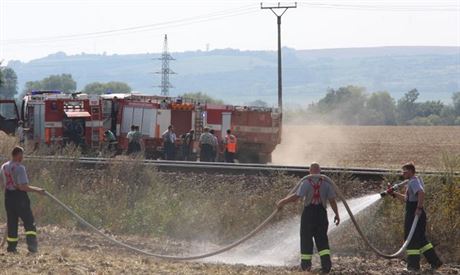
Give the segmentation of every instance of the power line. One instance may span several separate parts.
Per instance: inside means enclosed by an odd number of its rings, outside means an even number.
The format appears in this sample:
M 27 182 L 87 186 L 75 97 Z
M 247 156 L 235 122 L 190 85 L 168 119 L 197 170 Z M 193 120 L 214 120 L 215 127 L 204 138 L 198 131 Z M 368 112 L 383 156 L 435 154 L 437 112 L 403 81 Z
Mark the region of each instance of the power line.
M 163 52 L 161 58 L 158 59 L 162 61 L 162 66 L 160 72 L 156 72 L 157 74 L 161 74 L 161 85 L 159 86 L 161 89 L 161 95 L 164 96 L 169 96 L 169 89 L 174 87 L 171 84 L 169 80 L 169 75 L 172 74 L 177 74 L 169 68 L 169 62 L 172 60 L 176 60 L 169 54 L 168 47 L 168 43 L 167 34 L 165 34 L 164 39 Z
M 157 23 L 110 30 L 96 32 L 77 34 L 66 35 L 35 38 L 14 39 L 2 41 L 5 44 L 16 44 L 33 43 L 48 42 L 63 41 L 85 39 L 95 38 L 131 33 L 148 31 L 160 29 L 176 27 L 210 21 L 235 16 L 243 15 L 255 12 L 257 7 L 251 5 L 251 6 L 246 5 L 242 7 L 211 13 L 203 15 Z

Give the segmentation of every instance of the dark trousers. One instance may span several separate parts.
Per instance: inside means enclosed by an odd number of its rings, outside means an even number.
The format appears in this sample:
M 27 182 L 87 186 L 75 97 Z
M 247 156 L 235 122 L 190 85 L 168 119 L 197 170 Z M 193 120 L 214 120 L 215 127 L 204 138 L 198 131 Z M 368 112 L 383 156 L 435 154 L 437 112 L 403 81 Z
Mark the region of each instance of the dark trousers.
M 202 145 L 200 153 L 200 161 L 209 162 L 211 162 L 213 157 L 213 146 L 209 144 L 202 144 Z
M 440 266 L 441 262 L 436 253 L 432 244 L 427 240 L 425 232 L 426 230 L 426 214 L 424 210 L 423 210 L 418 221 L 414 234 L 411 240 L 408 245 L 407 250 L 408 257 L 407 262 L 407 267 L 413 269 L 420 269 L 420 255 L 423 254 L 427 260 L 433 267 Z M 406 240 L 411 229 L 413 221 L 415 217 L 415 212 L 417 208 L 417 202 L 406 202 L 405 223 L 405 229 L 404 231 L 405 237 Z
M 329 245 L 327 233 L 328 225 L 327 210 L 321 205 L 316 205 L 310 204 L 304 208 L 301 218 L 300 236 L 301 246 L 301 257 L 302 265 L 311 266 L 311 261 L 313 253 L 313 238 L 320 256 L 322 269 L 329 271 L 331 268 L 331 263 Z
M 226 149 L 224 154 L 225 156 L 225 162 L 230 163 L 234 163 L 234 161 L 235 153 L 228 152 Z
M 30 206 L 30 201 L 28 196 L 26 192 L 15 190 L 17 191 L 9 191 L 9 190 L 5 192 L 5 206 L 7 214 L 7 227 L 8 233 L 7 242 L 8 244 L 7 251 L 12 252 L 16 251 L 16 247 L 18 242 L 18 221 L 19 217 L 23 221 L 26 235 L 27 242 L 30 251 L 32 245 L 36 245 L 36 228 L 34 222 L 34 218 Z
M 164 150 L 165 156 L 164 156 L 166 160 L 174 160 L 175 158 L 175 144 L 171 142 L 164 142 Z
M 133 154 L 135 154 L 141 151 L 141 147 L 140 143 L 136 142 L 130 142 L 128 145 L 127 153 L 128 155 Z

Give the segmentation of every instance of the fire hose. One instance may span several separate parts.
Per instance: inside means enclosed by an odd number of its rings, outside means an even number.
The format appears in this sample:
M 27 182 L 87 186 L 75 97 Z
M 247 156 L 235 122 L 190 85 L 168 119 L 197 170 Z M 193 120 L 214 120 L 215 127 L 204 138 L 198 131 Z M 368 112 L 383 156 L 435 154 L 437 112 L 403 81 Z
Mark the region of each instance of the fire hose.
M 120 241 L 105 233 L 88 222 L 74 211 L 72 209 L 49 192 L 45 191 L 45 193 L 48 197 L 59 205 L 77 219 L 81 223 L 89 228 L 102 237 L 111 242 L 132 251 L 142 254 L 162 259 L 173 260 L 193 260 L 205 258 L 217 255 L 227 251 L 241 244 L 249 239 L 262 230 L 265 226 L 271 222 L 279 211 L 278 207 L 260 224 L 257 227 L 241 238 L 225 246 L 214 251 L 197 255 L 183 256 L 178 256 L 158 254 L 140 249 Z M 369 240 L 363 233 L 338 186 L 328 177 L 324 175 L 310 175 L 305 178 L 318 177 L 322 177 L 332 184 L 338 196 L 342 201 L 357 231 L 368 247 L 372 249 L 378 255 L 385 258 L 395 258 L 401 255 L 407 247 L 414 234 L 419 217 L 415 216 L 410 232 L 403 246 L 396 252 L 392 254 L 386 254 L 381 251 L 371 244 Z M 288 194 L 289 195 L 297 191 L 301 183 L 300 181 Z

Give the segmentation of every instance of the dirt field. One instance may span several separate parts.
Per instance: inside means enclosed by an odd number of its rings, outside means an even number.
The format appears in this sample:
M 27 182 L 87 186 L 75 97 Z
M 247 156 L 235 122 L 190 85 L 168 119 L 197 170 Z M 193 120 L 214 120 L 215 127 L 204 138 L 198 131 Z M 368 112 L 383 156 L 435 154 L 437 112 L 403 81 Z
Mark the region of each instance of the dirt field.
M 49 226 L 40 229 L 40 252 L 34 255 L 28 255 L 25 247 L 24 240 L 20 240 L 19 249 L 19 254 L 12 255 L 5 253 L 0 253 L 0 274 L 7 274 L 300 274 L 297 266 L 283 267 L 233 265 L 191 262 L 180 262 L 164 261 L 137 255 L 122 249 L 117 248 L 95 236 L 85 232 L 77 231 L 68 231 Z M 334 265 L 332 274 L 410 274 L 403 271 L 405 263 L 400 260 L 383 260 L 372 255 L 368 258 L 345 256 L 333 257 Z M 159 244 L 165 241 L 158 240 L 134 238 L 120 238 L 137 246 L 167 253 L 180 253 L 181 245 L 176 243 L 169 243 L 169 249 Z M 460 266 L 452 265 L 447 265 L 437 272 L 426 272 L 426 274 L 460 274 Z M 313 263 L 315 268 L 319 266 L 319 261 L 315 258 Z M 317 274 L 317 268 L 310 274 Z M 424 264 L 423 269 L 429 269 Z
M 439 159 L 444 152 L 460 154 L 460 127 L 454 126 L 413 127 L 397 126 L 300 126 L 286 125 L 283 129 L 283 140 L 273 154 L 273 162 L 277 164 L 306 164 L 313 161 L 317 161 L 326 166 L 368 167 L 379 168 L 399 168 L 402 163 L 412 161 L 421 169 L 438 169 L 440 165 Z

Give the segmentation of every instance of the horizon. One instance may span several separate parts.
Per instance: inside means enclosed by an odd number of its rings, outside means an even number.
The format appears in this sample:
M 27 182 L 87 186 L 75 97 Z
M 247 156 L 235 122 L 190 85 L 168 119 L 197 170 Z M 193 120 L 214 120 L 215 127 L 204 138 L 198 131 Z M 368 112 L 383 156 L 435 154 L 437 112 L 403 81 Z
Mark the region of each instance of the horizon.
M 326 48 L 299 49 L 287 46 L 283 46 L 281 50 L 308 51 L 319 51 L 338 50 L 361 49 L 371 49 L 394 48 L 447 48 L 458 49 L 460 55 L 460 45 L 391 45 L 382 46 L 348 47 Z M 7 67 L 9 62 L 15 62 L 28 63 L 32 61 L 43 59 L 54 55 L 63 54 L 67 57 L 86 55 L 111 56 L 118 56 L 123 55 L 127 56 L 132 55 L 142 55 L 146 54 L 149 55 L 153 54 L 154 55 L 161 54 L 161 51 L 155 52 L 146 52 L 124 53 L 91 52 L 72 53 L 68 53 L 63 51 L 56 51 L 58 52 L 49 53 L 46 55 L 27 60 L 14 59 L 6 60 L 8 59 L 3 59 L 6 65 L 3 65 Z M 228 47 L 223 48 L 216 48 L 207 50 L 197 49 L 193 50 L 175 51 L 169 51 L 172 55 L 176 54 L 191 53 L 198 52 L 202 53 L 228 50 L 228 51 L 251 52 L 271 52 L 275 53 L 278 51 L 269 49 L 265 50 L 261 49 L 243 49 Z

